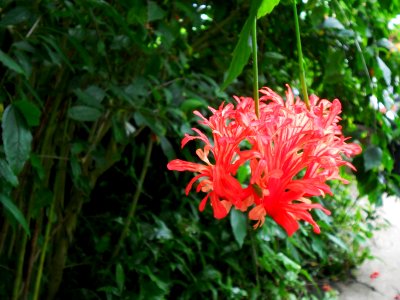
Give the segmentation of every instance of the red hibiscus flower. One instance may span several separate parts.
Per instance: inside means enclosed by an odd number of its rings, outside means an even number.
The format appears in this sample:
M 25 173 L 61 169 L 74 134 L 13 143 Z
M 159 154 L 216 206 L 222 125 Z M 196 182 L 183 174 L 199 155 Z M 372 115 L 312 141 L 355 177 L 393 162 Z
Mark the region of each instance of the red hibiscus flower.
M 195 172 L 195 176 L 186 187 L 186 195 L 198 180 L 196 191 L 206 193 L 198 208 L 203 211 L 209 198 L 216 218 L 224 218 L 232 206 L 243 211 L 253 206 L 249 213 L 249 218 L 256 221 L 255 228 L 263 225 L 266 215 L 271 217 L 291 235 L 299 229 L 298 220 L 304 220 L 312 225 L 316 233 L 321 232 L 309 211 L 315 208 L 330 214 L 321 204 L 313 203 L 309 198 L 313 196 L 323 196 L 332 192 L 326 182 L 335 178 L 347 183 L 339 174 L 339 167 L 346 166 L 355 169 L 344 157 L 348 158 L 361 152 L 361 148 L 358 144 L 346 143 L 347 139 L 342 134 L 340 122 L 341 105 L 339 100 L 330 101 L 311 96 L 309 109 L 301 99 L 295 100 L 289 86 L 285 101 L 277 94 L 268 88 L 261 89 L 260 118 L 256 117 L 253 98 L 244 97 L 234 97 L 237 103 L 235 108 L 234 104 L 221 105 L 218 110 L 210 108 L 212 115 L 207 119 L 197 111 L 193 112 L 202 119 L 199 123 L 211 129 L 211 140 L 198 128 L 193 128 L 197 135 L 186 135 L 182 142 L 182 148 L 190 140 L 200 140 L 205 144 L 203 148 L 197 149 L 196 153 L 203 163 L 193 163 L 177 159 L 170 162 L 167 167 L 171 170 Z M 235 176 L 239 167 L 248 164 L 251 174 L 248 182 L 239 182 Z

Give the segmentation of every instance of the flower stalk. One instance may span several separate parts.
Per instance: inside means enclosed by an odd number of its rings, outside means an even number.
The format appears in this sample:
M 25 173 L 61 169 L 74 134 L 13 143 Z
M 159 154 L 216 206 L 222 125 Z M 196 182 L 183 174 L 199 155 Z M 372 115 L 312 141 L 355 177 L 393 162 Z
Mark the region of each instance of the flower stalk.
M 309 107 L 310 109 L 310 103 L 308 94 L 307 90 L 305 73 L 304 66 L 302 48 L 301 44 L 300 29 L 297 10 L 296 1 L 297 0 L 293 0 L 293 6 L 295 25 L 296 39 L 298 54 L 299 63 L 300 79 L 301 86 L 303 95 L 304 101 L 308 109 Z
M 257 56 L 258 52 L 257 45 L 257 16 L 255 16 L 252 25 L 251 35 L 252 39 L 252 45 L 253 67 L 253 96 L 255 103 L 255 113 L 258 119 L 260 117 L 259 106 L 259 97 L 258 84 L 259 86 L 258 79 L 258 60 Z

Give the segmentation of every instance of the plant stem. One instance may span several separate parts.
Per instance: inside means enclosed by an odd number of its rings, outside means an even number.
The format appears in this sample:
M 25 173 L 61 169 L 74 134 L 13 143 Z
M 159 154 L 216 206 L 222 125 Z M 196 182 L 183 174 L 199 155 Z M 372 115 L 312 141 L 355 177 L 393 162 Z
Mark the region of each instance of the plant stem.
M 255 103 L 255 112 L 258 119 L 259 117 L 259 107 L 258 76 L 258 69 L 257 48 L 257 17 L 255 16 L 253 21 L 251 33 L 252 39 L 252 45 L 253 65 L 253 96 Z
M 37 256 L 37 243 L 39 235 L 41 230 L 42 224 L 42 217 L 41 217 L 36 220 L 35 229 L 32 236 L 31 243 L 30 256 L 27 265 L 26 270 L 27 268 L 24 287 L 23 288 L 22 299 L 25 300 L 29 299 L 28 294 L 29 296 L 29 293 L 33 269 L 34 264 Z
M 10 226 L 9 228 L 9 224 L 10 225 L 7 219 L 5 219 L 3 223 L 2 229 L 0 235 L 0 256 L 2 255 L 6 238 L 8 234 Z
M 254 238 L 254 232 L 252 227 L 250 225 L 249 227 L 250 239 L 251 243 L 252 253 L 251 251 L 254 266 L 254 270 L 256 279 L 257 289 L 260 293 L 261 292 L 260 277 L 259 279 L 258 264 L 257 260 L 258 254 L 257 256 L 256 242 Z
M 13 293 L 12 300 L 16 300 L 19 299 L 21 288 L 24 261 L 26 250 L 27 238 L 27 234 L 22 234 L 22 239 L 20 247 L 20 249 L 18 257 L 17 269 L 14 284 L 14 288 Z
M 47 250 L 48 245 L 50 238 L 50 234 L 52 225 L 54 210 L 56 199 L 53 199 L 52 203 L 51 204 L 49 212 L 48 221 L 46 227 L 44 242 L 43 246 L 42 246 L 39 264 L 37 274 L 32 300 L 37 300 L 39 296 L 40 286 L 42 276 L 43 272 L 43 268 Z
M 112 259 L 118 256 L 120 250 L 124 241 L 128 234 L 129 229 L 134 216 L 139 198 L 142 191 L 143 185 L 146 175 L 150 163 L 150 159 L 153 145 L 153 138 L 154 137 L 150 136 L 146 151 L 146 153 L 142 169 L 138 183 L 131 205 L 127 218 L 126 218 L 124 227 L 122 231 L 116 247 L 112 255 Z
M 298 16 L 296 2 L 296 0 L 293 0 L 293 7 L 295 23 L 296 35 L 296 40 L 298 52 L 300 75 L 300 79 L 304 101 L 308 109 L 309 107 L 310 109 L 310 105 L 306 84 L 305 73 L 303 61 L 303 56 L 301 42 L 300 34 L 300 30 Z

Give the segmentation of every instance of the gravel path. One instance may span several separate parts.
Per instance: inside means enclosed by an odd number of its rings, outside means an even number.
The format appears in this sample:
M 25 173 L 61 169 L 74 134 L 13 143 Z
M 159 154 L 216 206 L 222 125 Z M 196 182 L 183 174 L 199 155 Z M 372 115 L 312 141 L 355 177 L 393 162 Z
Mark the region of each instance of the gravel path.
M 380 300 L 391 299 L 400 300 L 400 199 L 388 198 L 384 200 L 384 205 L 381 209 L 381 215 L 391 223 L 391 226 L 378 232 L 372 242 L 371 251 L 376 259 L 366 261 L 355 273 L 357 279 L 349 284 L 340 284 L 339 289 L 340 293 L 339 300 Z

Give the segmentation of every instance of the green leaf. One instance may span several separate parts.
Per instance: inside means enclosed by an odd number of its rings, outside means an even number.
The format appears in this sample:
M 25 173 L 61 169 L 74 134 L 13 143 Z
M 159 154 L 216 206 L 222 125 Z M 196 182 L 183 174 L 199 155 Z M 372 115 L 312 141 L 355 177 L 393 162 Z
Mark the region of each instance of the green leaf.
M 36 172 L 36 173 L 40 180 L 43 180 L 45 176 L 45 171 L 43 167 L 41 159 L 35 154 L 33 152 L 30 156 L 30 163 L 32 167 Z
M 75 94 L 81 102 L 87 105 L 92 107 L 101 109 L 102 107 L 101 103 L 103 100 L 106 94 L 105 94 L 104 90 L 97 86 L 93 85 L 88 87 L 86 90 L 83 91 L 80 89 L 73 90 Z
M 383 60 L 379 57 L 376 58 L 378 63 L 379 68 L 382 72 L 383 77 L 388 87 L 389 86 L 391 85 L 391 71 Z
M 366 171 L 367 171 L 380 166 L 382 161 L 382 155 L 383 157 L 382 149 L 376 146 L 371 145 L 367 147 L 363 153 L 364 161 L 364 167 Z
M 142 25 L 149 21 L 147 20 L 148 14 L 148 10 L 144 4 L 144 1 L 138 0 L 133 0 L 132 3 L 132 8 L 128 11 L 127 16 L 127 23 L 130 24 L 138 23 Z
M 157 3 L 153 1 L 149 1 L 148 4 L 148 22 L 150 22 L 162 19 L 165 15 L 165 11 L 156 4 Z
M 335 18 L 331 17 L 325 19 L 322 25 L 323 28 L 332 29 L 344 30 L 345 28 L 342 23 Z
M 170 161 L 175 158 L 176 158 L 176 154 L 171 144 L 168 139 L 163 136 L 161 136 L 160 139 L 161 148 L 162 148 L 164 154 L 167 158 Z
M 235 209 L 232 209 L 230 213 L 230 221 L 232 229 L 233 234 L 237 243 L 238 243 L 239 247 L 243 247 L 244 240 L 247 234 L 247 219 L 244 213 Z
M 22 169 L 26 161 L 29 157 L 31 150 L 32 135 L 27 126 L 25 121 L 18 111 L 13 105 L 9 105 L 5 110 L 3 115 L 2 122 L 2 127 L 3 131 L 2 134 L 4 149 L 8 163 L 11 168 L 15 174 L 18 174 Z
M 268 61 L 270 60 L 274 60 L 278 61 L 282 60 L 287 59 L 287 57 L 277 52 L 265 52 L 264 55 L 264 57 L 268 59 Z
M 10 167 L 5 160 L 1 159 L 0 160 L 0 174 L 1 178 L 3 178 L 9 183 L 13 186 L 15 187 L 19 184 L 17 176 L 13 173 L 13 172 Z
M 19 208 L 14 204 L 12 200 L 3 194 L 0 194 L 0 201 L 3 205 L 6 210 L 12 215 L 23 228 L 28 235 L 29 237 L 30 233 L 30 232 L 28 224 L 25 218 Z
M 135 112 L 134 115 L 134 119 L 136 123 L 138 126 L 145 125 L 149 127 L 157 136 L 161 136 L 165 135 L 166 130 L 162 125 L 157 119 L 157 115 L 155 115 L 153 111 L 149 109 L 141 108 L 140 111 Z
M 207 103 L 202 99 L 197 99 L 193 98 L 189 99 L 188 99 L 183 102 L 180 107 L 183 113 L 187 114 L 190 112 L 192 112 L 197 109 L 203 107 L 207 107 Z
M 325 251 L 325 245 L 322 240 L 318 237 L 313 237 L 312 240 L 311 246 L 313 251 L 318 254 L 319 257 L 324 260 L 327 258 L 327 254 Z
M 50 189 L 43 187 L 36 190 L 35 193 L 33 200 L 33 203 L 31 203 L 31 217 L 35 219 L 40 216 L 40 212 L 41 212 L 43 208 L 50 207 L 53 201 L 54 197 L 54 195 Z
M 249 164 L 244 164 L 239 167 L 237 173 L 237 178 L 240 183 L 243 184 L 247 183 L 250 177 L 251 171 Z
M 301 266 L 287 256 L 281 252 L 277 254 L 277 257 L 281 260 L 284 265 L 286 269 L 294 272 L 298 272 L 301 270 Z
M 169 290 L 169 283 L 165 281 L 152 272 L 150 268 L 147 265 L 141 270 L 144 274 L 148 275 L 151 281 L 156 284 L 157 287 L 166 292 Z
M 82 66 L 83 64 L 83 68 L 88 70 L 89 73 L 93 73 L 94 71 L 93 60 L 91 60 L 95 57 L 92 57 L 84 46 L 80 43 L 78 39 L 74 38 L 73 36 L 69 36 L 68 42 L 69 41 L 72 45 L 73 49 L 76 49 L 77 53 L 79 54 L 83 61 Z
M 159 219 L 155 219 L 155 221 L 157 225 L 154 229 L 155 238 L 159 240 L 169 240 L 173 238 L 173 235 L 171 231 L 163 221 Z
M 125 276 L 123 268 L 121 264 L 119 263 L 117 263 L 116 268 L 116 281 L 119 291 L 122 292 L 124 288 L 125 282 Z
M 342 81 L 343 79 L 343 67 L 342 67 L 345 60 L 345 55 L 343 51 L 331 50 L 329 50 L 326 57 L 326 61 L 324 71 L 324 78 L 323 76 L 324 83 L 329 84 L 334 84 Z
M 14 106 L 19 110 L 30 127 L 34 126 L 38 126 L 40 123 L 41 110 L 33 103 L 31 101 L 25 100 L 21 100 L 13 103 Z
M 26 76 L 25 72 L 20 65 L 16 62 L 9 56 L 7 54 L 0 50 L 0 62 L 2 63 L 8 68 L 19 74 Z
M 348 247 L 339 237 L 328 233 L 327 236 L 329 239 L 330 240 L 338 246 L 347 252 L 349 251 L 349 248 Z
M 252 1 L 252 5 L 249 16 L 244 25 L 241 31 L 239 36 L 239 40 L 233 52 L 233 57 L 230 65 L 228 71 L 226 78 L 221 88 L 223 90 L 231 83 L 241 74 L 244 67 L 247 63 L 251 52 L 251 37 L 250 33 L 253 21 L 256 16 L 258 9 L 260 5 L 260 1 Z
M 259 8 L 257 13 L 257 17 L 258 19 L 272 12 L 275 6 L 276 6 L 279 4 L 280 0 L 262 0 L 262 2 Z
M 91 107 L 78 105 L 78 106 L 71 107 L 68 112 L 68 116 L 72 119 L 79 121 L 96 121 L 102 114 L 102 113 L 99 109 Z
M 386 38 L 381 38 L 381 39 L 377 41 L 377 45 L 380 47 L 385 48 L 385 49 L 391 51 L 389 50 L 393 50 L 395 49 L 395 45 L 389 40 Z
M 31 17 L 31 11 L 29 8 L 21 6 L 17 6 L 17 7 L 7 12 L 2 18 L 0 22 L 0 27 L 4 27 L 12 25 L 16 25 L 26 21 Z M 1 3 L 0 3 L 0 5 L 4 7 Z

